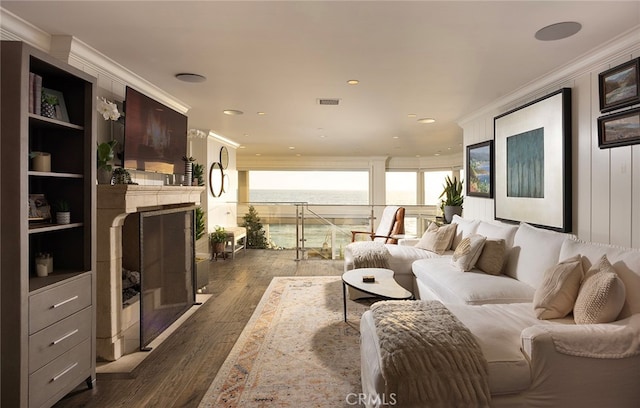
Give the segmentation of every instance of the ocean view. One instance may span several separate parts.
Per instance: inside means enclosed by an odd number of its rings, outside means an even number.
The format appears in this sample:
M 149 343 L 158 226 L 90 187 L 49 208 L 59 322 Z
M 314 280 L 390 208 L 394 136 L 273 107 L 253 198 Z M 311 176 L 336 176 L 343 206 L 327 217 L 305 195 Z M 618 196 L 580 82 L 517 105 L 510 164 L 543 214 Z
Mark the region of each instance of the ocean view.
M 250 203 L 304 203 L 320 205 L 368 205 L 368 192 L 364 190 L 298 190 L 276 189 L 251 189 L 250 194 Z M 335 242 L 336 252 L 351 242 L 351 230 L 368 231 L 370 227 L 366 225 L 340 225 L 336 228 L 330 225 L 305 225 L 305 248 L 319 248 L 331 246 L 332 230 L 335 228 Z M 265 226 L 268 236 L 275 245 L 282 248 L 291 249 L 296 248 L 296 233 L 294 224 L 270 224 Z M 392 195 L 398 200 L 398 204 L 403 204 L 403 200 L 409 201 L 413 198 L 412 193 L 404 192 L 399 192 Z M 405 224 L 408 231 L 415 230 L 416 219 L 412 218 L 405 218 Z

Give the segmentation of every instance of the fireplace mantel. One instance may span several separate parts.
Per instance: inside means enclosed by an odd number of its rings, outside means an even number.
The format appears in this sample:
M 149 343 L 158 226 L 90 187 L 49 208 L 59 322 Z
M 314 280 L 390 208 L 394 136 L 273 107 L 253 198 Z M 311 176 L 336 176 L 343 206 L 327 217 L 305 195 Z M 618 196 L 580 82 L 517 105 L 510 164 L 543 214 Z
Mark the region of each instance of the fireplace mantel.
M 201 194 L 204 190 L 204 187 L 198 186 L 160 186 L 138 185 L 98 185 L 97 191 L 98 199 L 97 209 L 121 210 L 125 213 L 133 213 L 141 211 L 149 207 L 154 208 L 159 206 L 181 204 L 192 204 L 199 205 Z
M 121 279 L 122 261 L 122 226 L 127 215 L 138 212 L 173 207 L 199 205 L 205 188 L 200 186 L 109 185 L 97 185 L 97 290 L 96 331 L 97 335 L 96 352 L 98 358 L 109 361 L 114 361 L 121 357 L 124 351 L 122 335 L 122 283 Z

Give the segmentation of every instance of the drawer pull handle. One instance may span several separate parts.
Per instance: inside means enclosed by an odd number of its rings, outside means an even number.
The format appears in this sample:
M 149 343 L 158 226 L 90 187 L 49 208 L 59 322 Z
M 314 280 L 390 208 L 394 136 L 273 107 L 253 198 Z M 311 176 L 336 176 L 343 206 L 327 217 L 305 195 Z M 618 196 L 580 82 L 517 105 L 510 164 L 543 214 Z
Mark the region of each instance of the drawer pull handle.
M 62 337 L 52 342 L 52 345 L 56 345 L 59 343 L 72 336 L 79 332 L 79 329 L 76 329 L 66 334 Z
M 75 363 L 54 377 L 52 378 L 51 382 L 55 382 L 73 369 L 78 365 L 78 362 Z
M 79 298 L 79 296 L 77 295 L 58 303 L 53 305 L 52 308 L 53 309 L 57 308 L 64 305 L 65 304 L 75 300 Z

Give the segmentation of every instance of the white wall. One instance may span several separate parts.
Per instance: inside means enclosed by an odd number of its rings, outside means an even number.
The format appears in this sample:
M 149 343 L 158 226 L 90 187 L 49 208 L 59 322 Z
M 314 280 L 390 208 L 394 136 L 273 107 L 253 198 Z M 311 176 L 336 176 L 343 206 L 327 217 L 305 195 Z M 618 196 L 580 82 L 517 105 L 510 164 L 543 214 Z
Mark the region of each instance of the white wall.
M 598 147 L 597 118 L 602 116 L 599 110 L 598 74 L 607 69 L 640 56 L 640 27 L 585 56 L 571 65 L 565 67 L 495 102 L 460 122 L 464 133 L 464 147 L 493 138 L 493 123 L 494 117 L 563 87 L 572 88 L 572 110 L 573 232 L 581 239 L 630 247 L 640 248 L 640 145 L 602 149 Z M 494 220 L 494 199 L 465 197 L 465 217 Z

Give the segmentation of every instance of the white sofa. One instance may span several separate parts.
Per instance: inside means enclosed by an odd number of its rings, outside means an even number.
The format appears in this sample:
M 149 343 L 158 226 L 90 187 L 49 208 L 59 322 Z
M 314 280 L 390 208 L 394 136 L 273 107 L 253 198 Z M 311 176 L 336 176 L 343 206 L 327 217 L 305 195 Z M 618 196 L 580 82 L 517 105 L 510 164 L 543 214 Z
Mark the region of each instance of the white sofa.
M 451 264 L 451 255 L 432 256 L 428 259 L 417 257 L 412 263 L 415 295 L 421 299 L 440 300 L 473 333 L 488 364 L 488 382 L 494 407 L 634 407 L 640 405 L 640 251 L 580 241 L 574 236 L 536 228 L 526 224 L 518 226 L 458 219 L 457 241 L 472 234 L 505 239 L 508 249 L 503 275 L 489 275 L 477 270 L 462 272 Z M 575 324 L 572 314 L 560 319 L 541 320 L 536 317 L 533 304 L 534 294 L 543 281 L 545 271 L 562 261 L 580 254 L 585 272 L 605 254 L 627 291 L 622 310 L 613 323 Z M 361 374 L 363 393 L 369 395 L 369 406 L 380 406 L 379 402 L 384 401 L 385 380 L 381 373 L 380 346 L 372 314 L 369 310 L 361 318 Z M 406 259 L 410 254 L 398 248 Z M 404 273 L 406 264 L 399 270 Z

